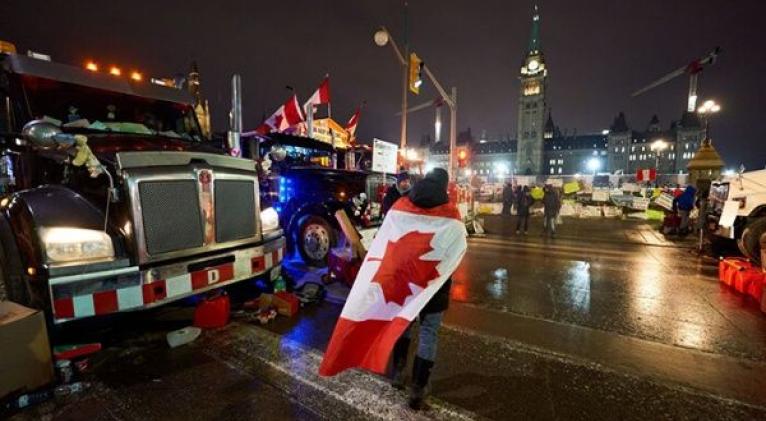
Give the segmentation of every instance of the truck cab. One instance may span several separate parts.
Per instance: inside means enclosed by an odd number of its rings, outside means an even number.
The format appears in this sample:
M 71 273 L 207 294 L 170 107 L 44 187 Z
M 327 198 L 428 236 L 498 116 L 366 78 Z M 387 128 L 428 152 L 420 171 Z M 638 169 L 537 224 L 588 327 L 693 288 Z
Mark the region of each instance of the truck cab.
M 761 261 L 760 237 L 766 232 L 766 170 L 759 170 L 730 175 L 726 175 L 711 184 L 708 203 L 708 210 L 709 220 L 714 229 L 715 238 L 734 240 L 743 254 L 757 262 Z M 724 215 L 728 201 L 730 215 Z M 733 224 L 723 220 L 730 219 L 733 215 Z
M 336 211 L 343 209 L 363 236 L 371 234 L 382 221 L 381 204 L 386 187 L 395 183 L 393 175 L 379 174 L 357 169 L 365 165 L 369 167 L 369 155 L 352 148 L 338 148 L 315 139 L 275 133 L 250 139 L 248 153 L 256 159 L 261 170 L 262 202 L 276 210 L 279 216 L 280 225 L 284 227 L 289 247 L 297 252 L 306 264 L 321 267 L 326 265 L 329 251 L 338 244 L 342 237 L 341 229 L 334 215 Z M 334 167 L 350 165 L 351 169 L 338 169 Z M 355 154 L 351 160 L 349 154 Z
M 229 156 L 202 135 L 189 92 L 107 72 L 56 63 L 45 57 L 18 54 L 4 42 L 0 51 L 0 274 L 9 299 L 45 311 L 53 324 L 113 313 L 146 309 L 255 277 L 272 280 L 279 276 L 286 242 L 276 216 L 261 210 L 258 177 L 253 161 Z

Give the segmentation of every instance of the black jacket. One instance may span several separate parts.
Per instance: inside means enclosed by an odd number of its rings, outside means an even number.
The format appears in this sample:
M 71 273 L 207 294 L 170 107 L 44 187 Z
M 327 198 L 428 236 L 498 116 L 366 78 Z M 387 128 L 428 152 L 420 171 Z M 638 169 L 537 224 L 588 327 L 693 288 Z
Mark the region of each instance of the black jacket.
M 381 211 L 382 215 L 386 214 L 397 200 L 403 196 L 400 194 L 398 189 L 397 189 L 395 184 L 390 186 L 389 186 L 383 199 L 381 206 Z
M 545 192 L 543 199 L 544 210 L 544 214 L 548 216 L 557 216 L 561 206 L 560 200 L 558 194 L 553 191 L 549 190 Z
M 446 190 L 447 180 L 434 177 L 430 177 L 430 172 L 429 176 L 416 183 L 410 192 L 409 197 L 413 204 L 421 208 L 431 208 L 445 204 L 449 201 Z M 420 314 L 426 314 L 437 313 L 446 311 L 449 305 L 449 300 L 452 281 L 450 277 L 425 306 Z

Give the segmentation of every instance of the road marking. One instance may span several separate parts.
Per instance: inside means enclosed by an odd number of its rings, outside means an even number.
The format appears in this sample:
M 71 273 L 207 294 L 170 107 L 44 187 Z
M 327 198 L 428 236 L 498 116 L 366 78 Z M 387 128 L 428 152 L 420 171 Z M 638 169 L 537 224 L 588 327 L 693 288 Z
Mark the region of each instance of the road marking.
M 216 337 L 207 337 L 213 346 L 208 347 L 205 353 L 236 370 L 247 370 L 247 360 L 254 358 L 289 378 L 286 393 L 295 396 L 299 404 L 305 392 L 299 384 L 346 405 L 370 418 L 389 420 L 468 420 L 481 419 L 476 414 L 431 397 L 429 399 L 430 410 L 425 412 L 415 412 L 406 407 L 406 395 L 392 388 L 386 379 L 360 370 L 350 370 L 333 377 L 322 377 L 317 374 L 323 354 L 317 350 L 285 337 L 251 325 L 234 322 L 223 332 L 216 332 Z M 219 349 L 236 349 L 236 355 L 222 355 Z M 222 346 L 219 341 L 231 342 Z

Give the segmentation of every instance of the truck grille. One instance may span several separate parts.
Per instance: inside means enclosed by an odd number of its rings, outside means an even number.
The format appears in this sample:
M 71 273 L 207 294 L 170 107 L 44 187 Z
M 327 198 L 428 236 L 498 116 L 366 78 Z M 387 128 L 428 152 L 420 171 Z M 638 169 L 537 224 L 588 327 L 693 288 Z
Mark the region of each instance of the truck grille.
M 215 208 L 216 230 L 216 242 L 221 243 L 252 237 L 256 234 L 255 217 L 255 193 L 253 181 L 237 180 L 215 180 Z
M 153 255 L 202 246 L 204 235 L 197 186 L 197 182 L 192 180 L 172 181 L 147 181 L 139 183 L 139 191 L 146 247 L 148 254 Z

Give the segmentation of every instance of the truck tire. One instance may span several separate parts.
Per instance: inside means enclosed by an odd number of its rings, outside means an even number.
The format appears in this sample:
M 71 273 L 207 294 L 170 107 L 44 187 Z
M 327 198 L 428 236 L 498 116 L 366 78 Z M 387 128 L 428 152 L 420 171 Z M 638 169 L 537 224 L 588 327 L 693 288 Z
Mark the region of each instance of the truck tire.
M 297 239 L 296 244 L 299 252 L 305 263 L 311 266 L 320 267 L 325 267 L 327 264 L 327 259 L 330 249 L 335 246 L 337 236 L 334 230 L 325 219 L 314 215 L 309 215 L 302 219 L 297 231 Z
M 760 217 L 749 223 L 745 228 L 741 237 L 738 242 L 739 250 L 746 256 L 759 266 L 761 264 L 760 241 L 761 236 L 766 232 L 766 217 Z

